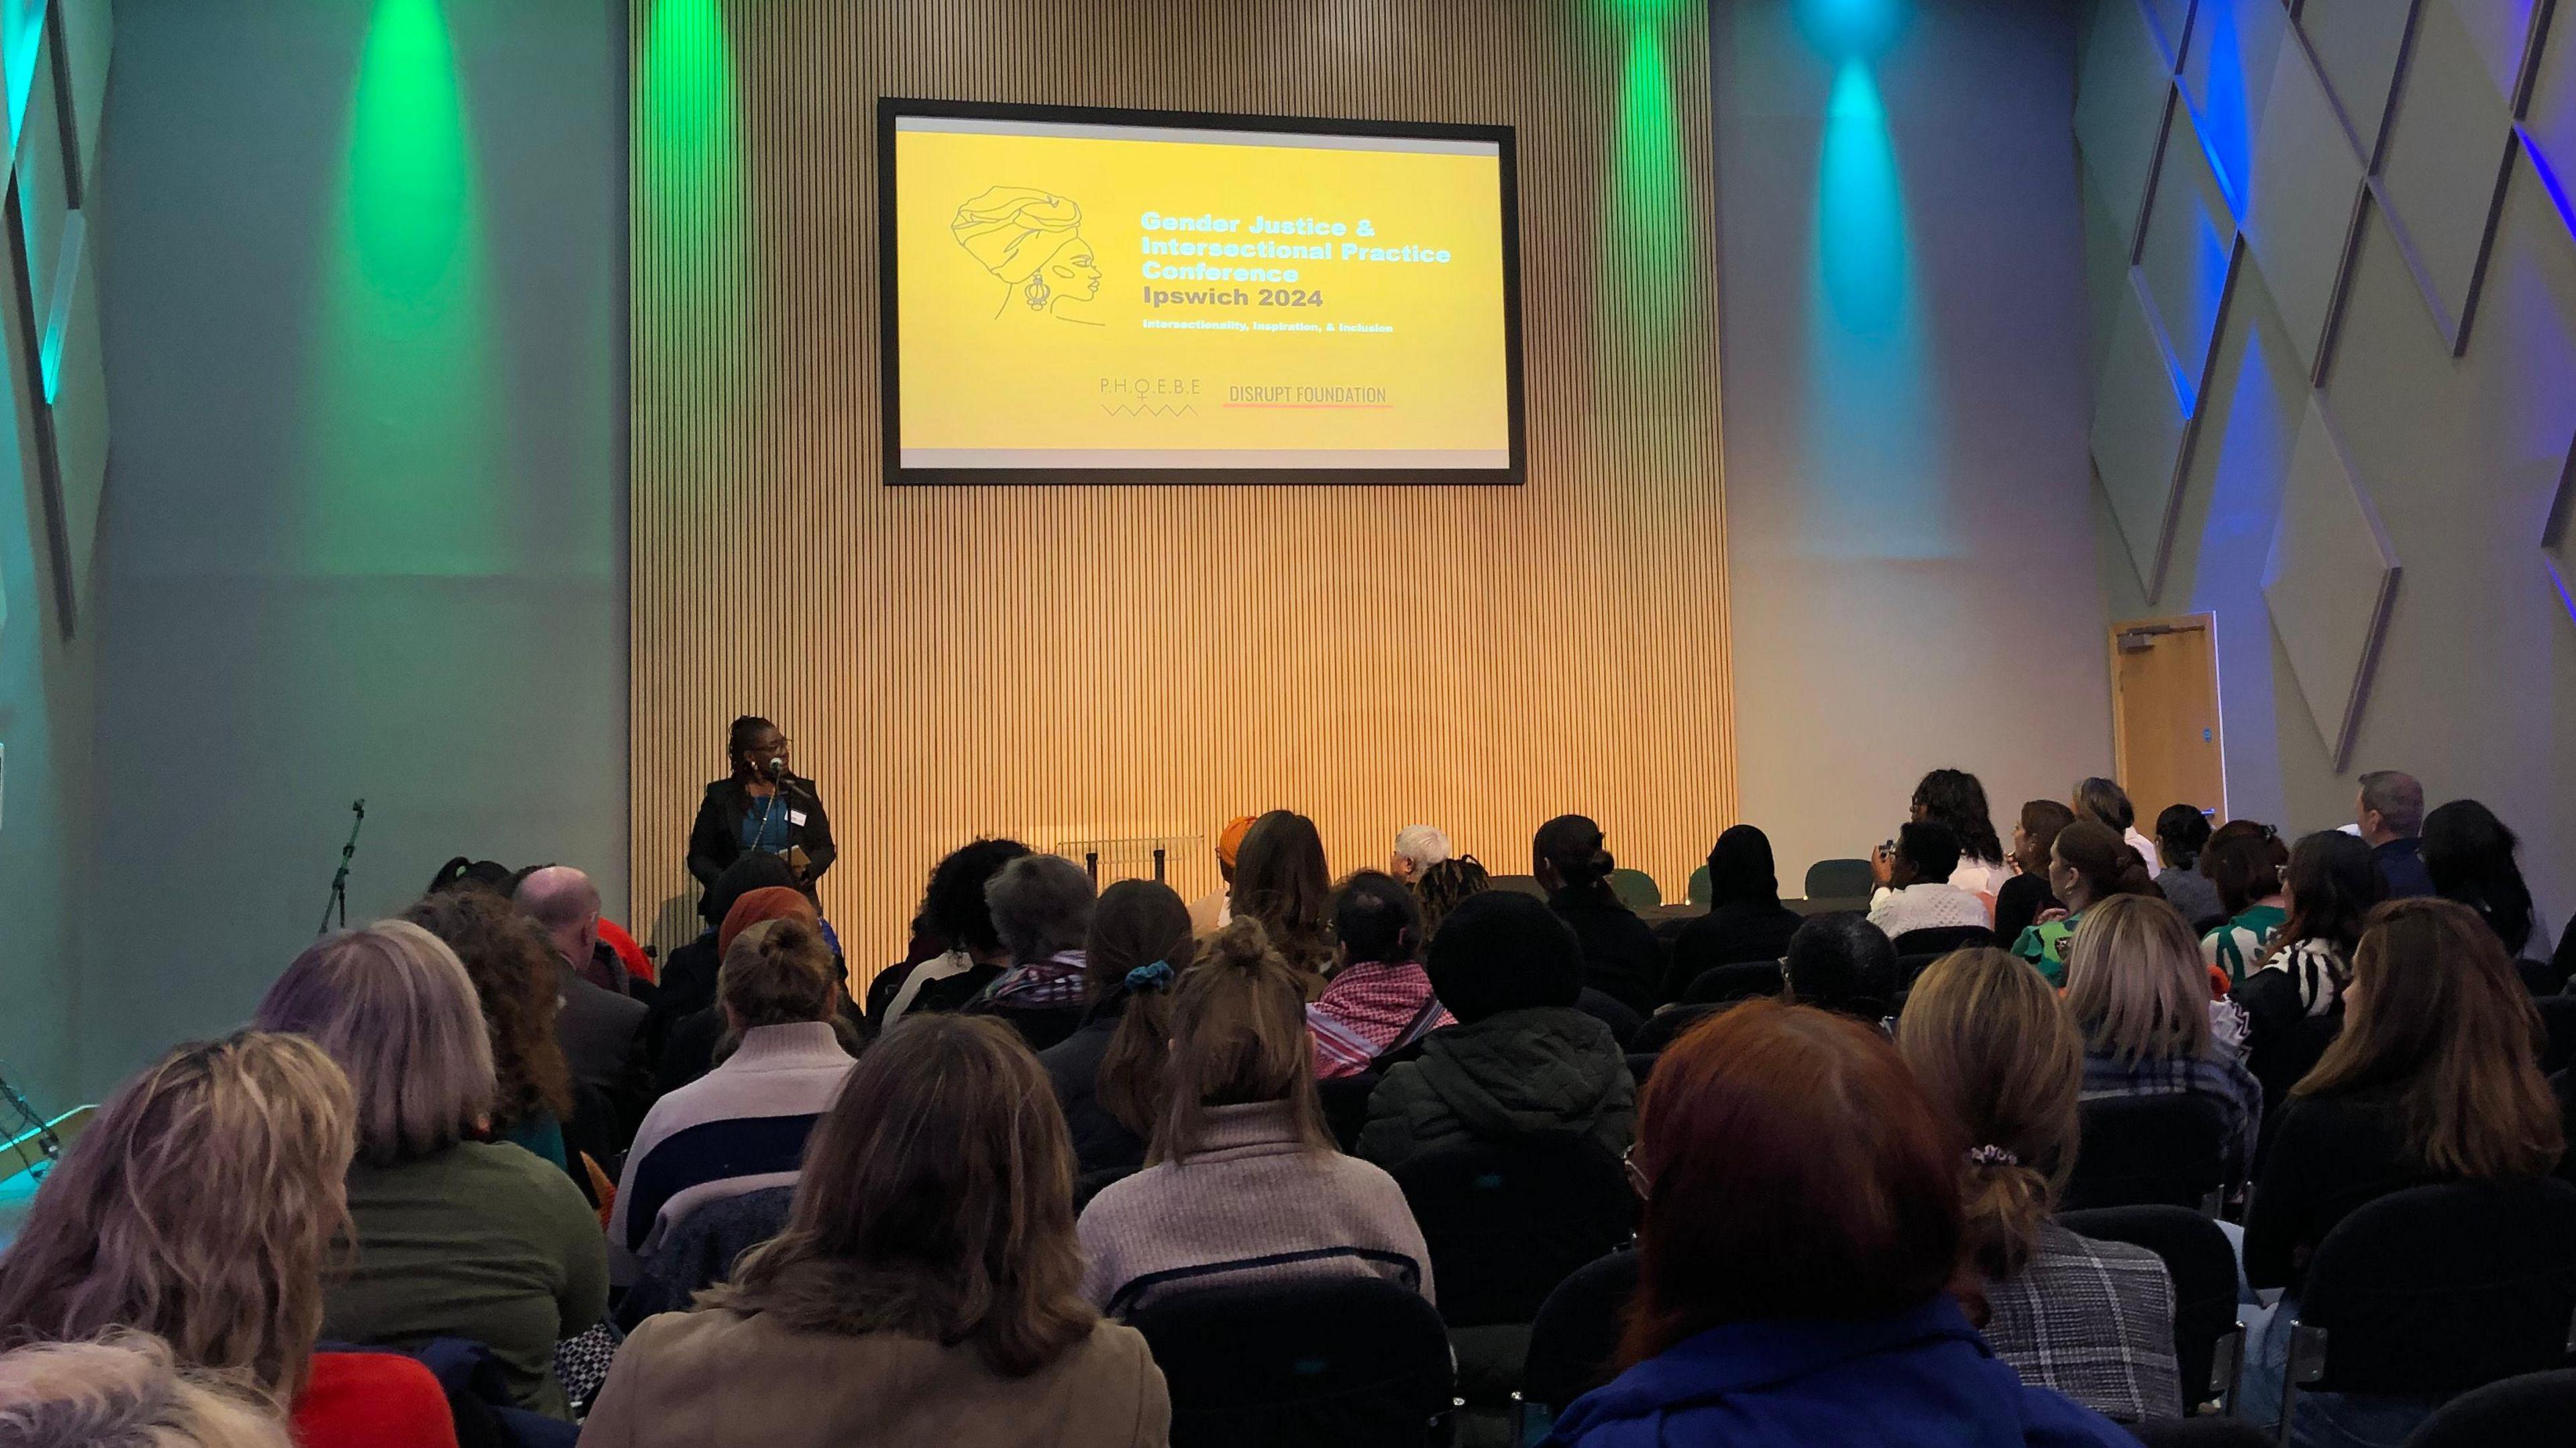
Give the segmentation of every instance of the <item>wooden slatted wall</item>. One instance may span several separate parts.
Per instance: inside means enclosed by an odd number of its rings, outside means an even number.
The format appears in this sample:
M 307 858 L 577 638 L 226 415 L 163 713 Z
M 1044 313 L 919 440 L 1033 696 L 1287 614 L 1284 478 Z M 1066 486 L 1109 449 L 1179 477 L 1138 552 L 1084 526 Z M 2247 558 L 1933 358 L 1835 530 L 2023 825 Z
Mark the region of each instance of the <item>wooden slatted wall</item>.
M 1529 833 L 1545 816 L 1576 809 L 1602 820 L 1622 861 L 1651 870 L 1674 899 L 1735 803 L 1718 402 L 1706 35 L 1697 6 L 1477 0 L 633 0 L 632 917 L 670 944 L 693 928 L 684 836 L 731 715 L 759 711 L 780 720 L 831 808 L 842 852 L 822 895 L 860 969 L 895 956 L 931 862 L 980 831 L 1036 843 L 1141 836 L 1183 838 L 1174 883 L 1193 896 L 1214 883 L 1204 844 L 1229 816 L 1286 804 L 1318 819 L 1337 870 L 1382 862 L 1398 825 L 1437 822 L 1498 872 L 1527 871 Z M 1525 488 L 886 489 L 880 481 L 874 103 L 879 94 L 1513 124 L 1517 128 L 1530 480 Z M 672 4 L 720 14 L 732 103 L 671 56 Z

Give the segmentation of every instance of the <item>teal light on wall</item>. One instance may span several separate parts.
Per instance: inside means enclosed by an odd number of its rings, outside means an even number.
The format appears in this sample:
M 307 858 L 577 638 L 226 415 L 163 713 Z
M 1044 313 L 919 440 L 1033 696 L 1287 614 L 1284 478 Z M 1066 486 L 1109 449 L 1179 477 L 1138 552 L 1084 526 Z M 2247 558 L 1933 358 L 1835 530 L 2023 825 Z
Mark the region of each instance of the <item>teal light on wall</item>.
M 672 314 L 636 318 L 636 349 L 673 348 L 699 350 L 737 346 L 746 333 L 750 236 L 737 95 L 722 0 L 654 0 L 649 13 L 633 121 L 637 175 L 634 246 L 692 283 L 672 290 L 685 300 Z M 699 376 L 695 368 L 638 366 L 640 376 Z M 742 376 L 740 368 L 715 369 L 728 379 Z
M 500 569 L 513 484 L 500 476 L 496 364 L 470 126 L 442 0 L 376 0 L 360 51 L 320 316 L 306 496 L 310 563 L 328 573 L 472 574 Z
M 1812 222 L 1808 293 L 1806 419 L 1813 538 L 1866 538 L 1873 556 L 1934 557 L 1952 554 L 1940 408 L 1934 393 L 1931 341 L 1921 306 L 1901 161 L 1874 63 L 1900 36 L 1907 12 L 1894 0 L 1800 0 L 1797 19 L 1831 77 L 1820 134 Z
M 1677 18 L 1677 0 L 1607 0 L 1598 13 L 1609 27 L 1604 41 L 1620 59 L 1601 203 L 1601 242 L 1594 284 L 1595 336 L 1620 349 L 1620 356 L 1602 355 L 1597 362 L 1633 380 L 1624 385 L 1630 408 L 1654 425 L 1681 413 L 1685 401 L 1666 386 L 1667 369 L 1636 366 L 1640 358 L 1661 358 L 1704 313 L 1698 294 L 1703 282 L 1694 260 L 1694 170 L 1685 146 L 1679 76 L 1668 32 Z M 1652 428 L 1624 434 L 1642 440 Z

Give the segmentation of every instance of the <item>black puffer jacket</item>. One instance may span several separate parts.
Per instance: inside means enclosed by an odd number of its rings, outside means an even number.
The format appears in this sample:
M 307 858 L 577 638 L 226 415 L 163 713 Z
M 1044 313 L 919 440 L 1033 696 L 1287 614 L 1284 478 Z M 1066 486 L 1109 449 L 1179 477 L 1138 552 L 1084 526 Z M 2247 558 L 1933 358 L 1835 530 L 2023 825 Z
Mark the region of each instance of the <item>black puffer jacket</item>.
M 1357 1155 L 1391 1170 L 1416 1154 L 1467 1141 L 1543 1143 L 1589 1139 L 1614 1157 L 1625 1151 L 1634 1136 L 1635 1086 L 1617 1042 L 1606 1024 L 1573 1007 L 1543 1007 L 1500 1012 L 1478 1022 L 1444 1028 L 1424 1038 L 1419 1058 L 1393 1066 L 1371 1096 Z

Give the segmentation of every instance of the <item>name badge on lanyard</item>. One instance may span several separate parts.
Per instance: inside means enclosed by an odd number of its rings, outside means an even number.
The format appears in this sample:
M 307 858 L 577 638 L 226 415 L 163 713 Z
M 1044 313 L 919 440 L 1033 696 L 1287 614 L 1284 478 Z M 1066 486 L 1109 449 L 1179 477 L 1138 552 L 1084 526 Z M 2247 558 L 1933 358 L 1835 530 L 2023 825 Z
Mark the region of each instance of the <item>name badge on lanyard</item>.
M 800 827 L 806 823 L 806 814 L 801 811 L 791 809 L 786 816 L 790 825 L 794 827 Z

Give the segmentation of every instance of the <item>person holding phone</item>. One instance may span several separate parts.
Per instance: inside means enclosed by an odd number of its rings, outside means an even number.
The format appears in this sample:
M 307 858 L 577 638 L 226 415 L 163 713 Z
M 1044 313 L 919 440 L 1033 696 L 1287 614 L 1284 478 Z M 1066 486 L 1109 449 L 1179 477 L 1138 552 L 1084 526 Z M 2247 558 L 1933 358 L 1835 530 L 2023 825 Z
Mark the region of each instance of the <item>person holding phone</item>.
M 711 887 L 726 869 L 749 853 L 765 853 L 783 858 L 795 873 L 799 886 L 809 895 L 836 855 L 827 814 L 813 782 L 788 769 L 789 740 L 773 721 L 757 715 L 735 718 L 728 731 L 728 775 L 709 784 L 691 832 L 686 866 L 703 887 Z

